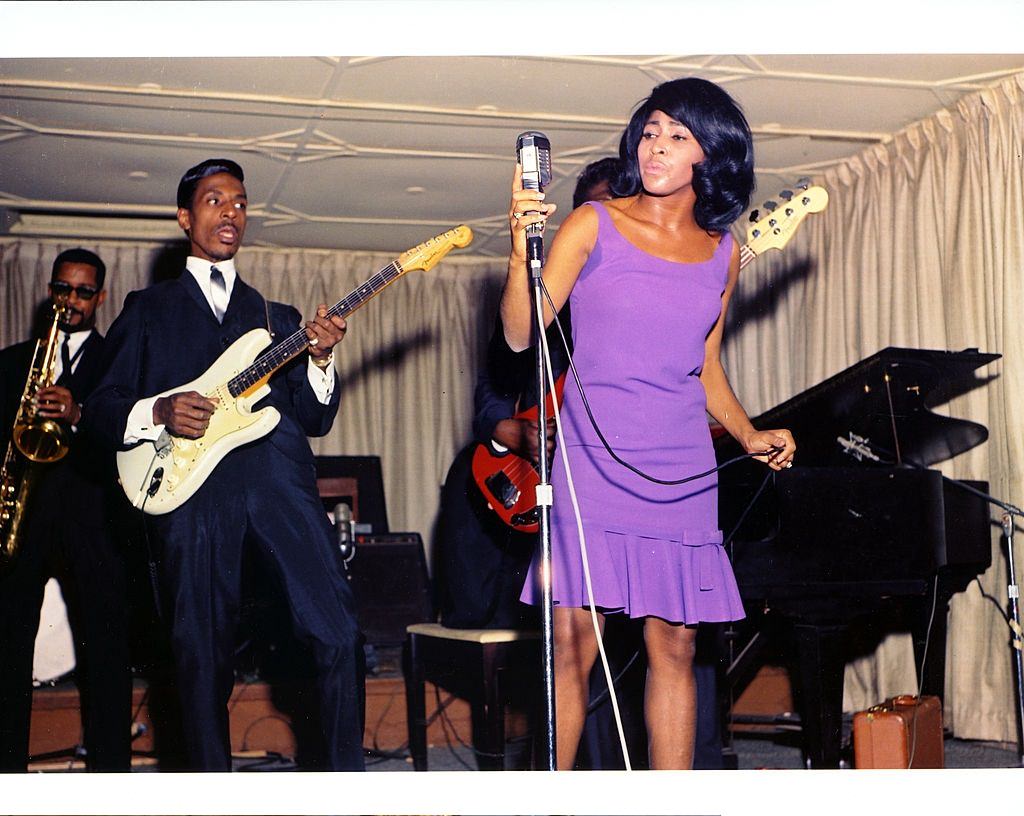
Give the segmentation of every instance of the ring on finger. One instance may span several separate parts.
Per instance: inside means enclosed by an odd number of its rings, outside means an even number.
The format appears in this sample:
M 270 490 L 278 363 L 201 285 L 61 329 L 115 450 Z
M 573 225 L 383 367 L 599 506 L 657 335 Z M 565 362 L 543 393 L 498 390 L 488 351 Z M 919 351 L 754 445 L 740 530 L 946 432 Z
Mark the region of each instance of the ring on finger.
M 311 346 L 315 346 L 319 343 L 319 339 L 315 337 L 309 340 L 309 345 Z

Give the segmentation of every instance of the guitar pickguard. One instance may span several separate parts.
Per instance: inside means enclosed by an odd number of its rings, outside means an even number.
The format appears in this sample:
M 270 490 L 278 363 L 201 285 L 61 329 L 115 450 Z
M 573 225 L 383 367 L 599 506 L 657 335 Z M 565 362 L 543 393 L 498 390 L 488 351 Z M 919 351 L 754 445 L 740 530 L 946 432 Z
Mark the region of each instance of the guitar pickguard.
M 280 413 L 271 406 L 252 413 L 251 406 L 269 393 L 269 385 L 263 385 L 250 394 L 233 398 L 226 383 L 247 367 L 271 341 L 265 329 L 253 329 L 234 342 L 200 378 L 159 395 L 166 396 L 185 391 L 198 391 L 217 403 L 205 435 L 195 440 L 171 436 L 167 447 L 158 447 L 156 442 L 145 441 L 128 450 L 117 453 L 117 466 L 121 482 L 132 505 L 151 514 L 162 514 L 175 509 L 192 496 L 228 452 L 269 433 L 280 420 Z

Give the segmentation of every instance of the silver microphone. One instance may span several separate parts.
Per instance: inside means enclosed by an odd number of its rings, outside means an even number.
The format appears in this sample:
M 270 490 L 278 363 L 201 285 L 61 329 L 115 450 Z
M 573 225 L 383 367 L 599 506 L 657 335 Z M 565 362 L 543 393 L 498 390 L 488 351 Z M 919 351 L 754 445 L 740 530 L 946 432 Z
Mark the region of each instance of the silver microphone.
M 522 167 L 522 183 L 524 189 L 543 191 L 552 179 L 550 140 L 542 133 L 528 130 L 517 137 L 516 146 L 517 160 Z M 543 264 L 543 246 L 542 239 L 544 224 L 529 224 L 526 229 L 528 249 L 528 258 L 531 263 L 535 261 L 539 264 Z
M 351 509 L 347 503 L 337 503 L 334 508 L 333 512 L 337 543 L 342 557 L 346 563 L 351 560 L 355 553 L 354 529 Z

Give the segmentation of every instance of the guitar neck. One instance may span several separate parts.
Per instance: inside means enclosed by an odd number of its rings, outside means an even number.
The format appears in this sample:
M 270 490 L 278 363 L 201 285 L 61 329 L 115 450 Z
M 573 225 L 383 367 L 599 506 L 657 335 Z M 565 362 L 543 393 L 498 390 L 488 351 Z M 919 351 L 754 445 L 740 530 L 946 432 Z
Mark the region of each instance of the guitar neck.
M 309 339 L 303 327 L 261 355 L 247 368 L 229 381 L 228 386 L 230 392 L 234 398 L 244 393 L 260 382 L 266 381 L 275 371 L 305 351 L 309 346 Z M 397 260 L 386 266 L 327 310 L 327 317 L 339 316 L 344 318 L 355 311 L 403 274 L 404 270 Z

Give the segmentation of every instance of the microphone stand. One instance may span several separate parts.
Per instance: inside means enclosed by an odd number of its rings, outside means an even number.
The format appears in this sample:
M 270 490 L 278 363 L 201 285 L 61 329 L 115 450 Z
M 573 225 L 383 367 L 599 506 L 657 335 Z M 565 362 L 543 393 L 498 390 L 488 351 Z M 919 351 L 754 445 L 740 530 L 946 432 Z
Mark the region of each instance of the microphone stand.
M 1024 519 L 1024 510 L 973 487 L 959 480 L 943 476 L 945 481 L 981 498 L 1004 511 L 1001 520 L 1003 535 L 1007 544 L 1007 563 L 1008 567 L 1007 590 L 1010 611 L 1008 623 L 1011 629 L 1011 646 L 1013 650 L 1015 693 L 1017 705 L 1018 745 L 1018 765 L 1024 768 L 1024 660 L 1022 654 L 1024 647 L 1024 630 L 1022 630 L 1019 603 L 1020 593 L 1016 578 L 1013 539 L 1015 517 Z M 923 468 L 918 463 L 910 462 L 914 467 Z
M 1001 519 L 1004 536 L 1007 544 L 1008 582 L 1007 592 L 1009 600 L 1012 632 L 1011 641 L 1014 657 L 1018 726 L 1019 731 L 1018 752 L 1019 767 L 1024 767 L 1024 660 L 1022 660 L 1022 649 L 1024 649 L 1024 632 L 1022 632 L 1019 605 L 1019 587 L 1016 581 L 1014 562 L 1013 533 L 1015 524 L 1015 516 L 1024 516 L 1019 508 L 1000 504 L 1005 512 Z
M 533 322 L 536 352 L 536 375 L 538 402 L 537 428 L 539 460 L 539 483 L 536 488 L 537 507 L 539 512 L 539 529 L 541 560 L 540 576 L 542 603 L 542 665 L 545 705 L 545 745 L 548 770 L 556 770 L 555 700 L 554 679 L 553 610 L 551 571 L 552 558 L 550 516 L 552 496 L 547 455 L 546 412 L 546 362 L 543 346 L 544 321 L 542 281 L 541 276 L 543 265 L 543 243 L 540 235 L 532 236 L 527 234 L 527 264 L 534 301 L 534 318 Z
M 957 479 L 943 476 L 944 481 L 970 493 L 1003 510 L 1001 522 L 1004 537 L 1007 543 L 1007 562 L 1008 566 L 1007 589 L 1010 611 L 1008 622 L 1011 629 L 1011 646 L 1013 650 L 1015 693 L 1017 705 L 1018 745 L 1018 765 L 1024 768 L 1024 633 L 1022 629 L 1019 604 L 1020 591 L 1016 579 L 1013 540 L 1014 518 L 1024 518 L 1024 510 L 1012 504 L 999 499 Z M 851 441 L 862 443 L 864 447 L 892 456 L 892 452 L 865 439 L 857 438 Z M 915 461 L 897 456 L 898 463 L 924 470 L 925 466 Z M 846 448 L 851 446 L 839 440 Z
M 1007 563 L 1008 567 L 1007 590 L 1010 611 L 1008 623 L 1011 630 L 1011 646 L 1013 650 L 1015 692 L 1017 707 L 1018 743 L 1018 765 L 1024 768 L 1024 660 L 1021 655 L 1024 648 L 1024 630 L 1022 630 L 1019 603 L 1019 586 L 1016 581 L 1013 536 L 1015 517 L 1024 519 L 1024 510 L 973 487 L 959 480 L 943 476 L 945 481 L 983 499 L 1004 511 L 1001 521 L 1002 531 L 1007 544 Z M 924 469 L 919 463 L 909 462 L 912 466 Z

